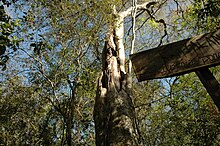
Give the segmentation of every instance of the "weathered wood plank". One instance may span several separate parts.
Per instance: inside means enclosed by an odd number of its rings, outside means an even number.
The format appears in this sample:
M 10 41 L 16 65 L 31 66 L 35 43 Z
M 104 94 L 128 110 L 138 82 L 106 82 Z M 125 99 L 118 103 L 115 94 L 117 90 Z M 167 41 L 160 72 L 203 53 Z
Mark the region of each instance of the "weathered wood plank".
M 209 33 L 194 37 L 190 39 L 186 39 L 181 41 L 169 44 L 156 48 L 130 55 L 131 60 L 133 65 L 134 71 L 138 79 L 138 81 L 142 81 L 150 79 L 169 77 L 183 74 L 194 71 L 200 68 L 214 66 L 220 64 L 220 28 L 219 30 Z

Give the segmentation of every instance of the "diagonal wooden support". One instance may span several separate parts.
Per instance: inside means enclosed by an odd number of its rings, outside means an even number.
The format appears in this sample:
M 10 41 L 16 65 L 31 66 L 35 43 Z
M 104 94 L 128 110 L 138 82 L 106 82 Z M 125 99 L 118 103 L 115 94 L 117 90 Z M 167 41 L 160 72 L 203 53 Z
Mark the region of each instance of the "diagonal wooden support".
M 197 75 L 204 86 L 214 102 L 217 107 L 219 112 L 220 112 L 220 85 L 219 83 L 208 68 L 202 68 L 197 71 L 196 70 L 196 75 Z

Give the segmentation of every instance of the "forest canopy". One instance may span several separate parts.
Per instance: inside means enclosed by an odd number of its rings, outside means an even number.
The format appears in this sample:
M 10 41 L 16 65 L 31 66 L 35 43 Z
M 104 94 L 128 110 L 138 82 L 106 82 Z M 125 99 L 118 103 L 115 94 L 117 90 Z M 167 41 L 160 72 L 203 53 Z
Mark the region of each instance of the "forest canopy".
M 116 142 L 124 138 L 131 145 L 220 145 L 220 115 L 214 103 L 195 73 L 191 73 L 175 77 L 138 82 L 129 64 L 129 54 L 138 52 L 188 38 L 196 35 L 213 31 L 219 29 L 220 19 L 220 0 L 98 0 L 0 0 L 0 117 L 0 145 L 69 145 L 117 145 Z M 219 82 L 220 79 L 220 68 L 217 66 L 210 69 Z M 118 127 L 117 123 L 125 123 Z

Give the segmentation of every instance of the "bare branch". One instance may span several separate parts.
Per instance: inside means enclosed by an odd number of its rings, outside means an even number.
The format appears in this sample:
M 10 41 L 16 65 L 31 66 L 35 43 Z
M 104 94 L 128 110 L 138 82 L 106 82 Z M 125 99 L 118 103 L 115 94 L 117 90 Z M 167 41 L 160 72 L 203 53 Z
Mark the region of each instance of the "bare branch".
M 141 29 L 144 25 L 151 17 L 147 17 L 145 21 L 143 22 L 141 26 L 137 28 L 137 30 Z M 162 4 L 152 13 L 151 14 L 151 15 L 155 15 L 160 9 Z M 141 12 L 140 16 L 142 14 Z M 138 14 L 137 17 L 139 16 Z M 144 12 L 145 12 L 145 11 L 144 10 Z
M 137 10 L 145 10 L 149 8 L 151 6 L 156 4 L 157 2 L 157 0 L 149 2 L 147 2 L 136 6 Z M 119 16 L 123 18 L 127 17 L 127 16 L 131 15 L 133 8 L 134 7 L 132 7 L 128 8 L 126 11 L 120 12 L 119 11 Z
M 130 54 L 133 54 L 134 53 L 135 41 L 136 34 L 135 33 L 136 30 L 135 29 L 136 25 L 135 27 L 136 22 L 136 18 L 137 8 L 137 0 L 133 0 L 133 3 L 132 8 L 133 6 L 132 15 L 132 36 L 131 49 Z M 128 69 L 128 73 L 131 74 L 132 66 L 132 64 L 130 60 L 129 62 Z
M 183 19 L 185 19 L 184 12 L 183 8 L 181 6 L 177 0 L 174 0 L 175 4 L 176 2 L 177 11 L 177 15 L 179 15 L 179 11 L 180 12 Z
M 160 23 L 163 24 L 164 28 L 164 35 L 162 36 L 159 44 L 158 47 L 162 44 L 163 39 L 168 35 L 167 30 L 167 26 L 164 20 L 165 19 L 160 19 L 158 20 L 153 16 L 149 10 L 146 10 L 151 19 L 153 19 L 156 23 Z

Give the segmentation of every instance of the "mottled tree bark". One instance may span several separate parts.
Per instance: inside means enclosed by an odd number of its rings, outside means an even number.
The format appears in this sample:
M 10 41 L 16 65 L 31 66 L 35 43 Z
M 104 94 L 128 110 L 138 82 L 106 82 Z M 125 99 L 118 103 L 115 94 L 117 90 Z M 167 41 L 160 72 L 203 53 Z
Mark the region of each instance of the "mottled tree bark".
M 131 88 L 131 77 L 126 73 L 125 68 L 125 52 L 123 43 L 124 29 L 124 18 L 131 15 L 132 8 L 128 8 L 127 10 L 119 13 L 118 14 L 114 8 L 113 10 L 113 14 L 115 18 L 114 24 L 111 25 L 108 33 L 103 51 L 102 60 L 102 74 L 99 79 L 98 82 L 96 97 L 95 101 L 94 114 L 95 127 L 96 137 L 96 146 L 122 146 L 137 145 L 136 142 L 137 134 L 135 126 L 135 111 L 134 107 L 132 103 Z M 137 5 L 137 9 L 141 10 L 145 10 L 151 5 L 155 4 L 155 2 L 149 2 L 139 5 Z
M 117 146 L 128 145 L 134 145 L 135 136 L 134 127 L 135 112 L 133 106 L 130 92 L 129 83 L 129 77 L 125 72 L 121 70 L 120 65 L 120 61 L 119 57 L 118 48 L 115 41 L 117 41 L 116 37 L 114 32 L 109 34 L 108 39 L 105 44 L 103 52 L 103 71 L 101 76 L 99 79 L 94 111 L 94 116 L 96 132 L 96 145 L 98 146 L 119 145 Z

